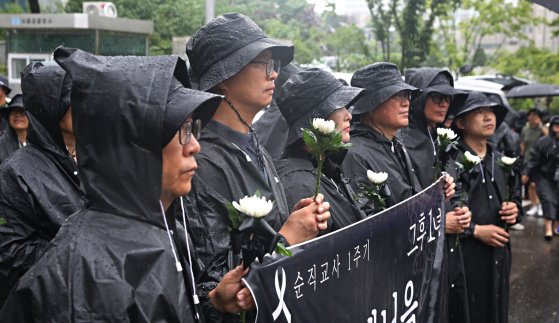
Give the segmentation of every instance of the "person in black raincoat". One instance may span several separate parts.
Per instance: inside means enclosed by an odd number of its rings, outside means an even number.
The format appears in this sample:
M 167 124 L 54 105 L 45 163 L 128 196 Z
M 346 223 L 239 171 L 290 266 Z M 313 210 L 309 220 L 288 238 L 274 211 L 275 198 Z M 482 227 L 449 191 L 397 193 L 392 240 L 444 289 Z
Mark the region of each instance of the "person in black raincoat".
M 2 136 L 0 138 L 0 164 L 12 154 L 12 153 L 26 144 L 27 132 L 29 123 L 25 111 L 23 104 L 22 95 L 19 94 L 14 96 L 6 108 L 0 108 L 0 112 L 3 120 L 7 122 L 9 126 Z
M 175 198 L 188 192 L 196 165 L 194 156 L 200 149 L 194 135 L 199 127 L 207 121 L 221 100 L 218 96 L 184 88 L 182 84 L 189 85 L 186 63 L 177 57 L 99 57 L 76 49 L 58 48 L 53 57 L 72 76 L 72 118 L 77 140 L 78 168 L 88 203 L 86 207 L 68 218 L 39 261 L 21 279 L 8 298 L 0 314 L 0 321 L 8 322 L 194 322 L 196 315 L 192 281 L 193 273 L 191 264 L 177 248 L 185 236 L 174 230 L 175 220 L 165 218 L 164 210 Z
M 343 164 L 344 173 L 350 178 L 353 189 L 358 193 L 361 186 L 370 185 L 367 175 L 367 169 L 376 172 L 384 172 L 388 174 L 387 185 L 389 191 L 384 198 L 387 206 L 392 206 L 421 191 L 421 187 L 415 173 L 407 151 L 396 137 L 396 131 L 409 125 L 408 115 L 411 95 L 417 95 L 420 91 L 404 82 L 395 64 L 382 62 L 372 64 L 362 68 L 355 72 L 351 81 L 351 86 L 365 88 L 364 94 L 354 105 L 353 115 L 359 117 L 360 121 L 352 126 L 351 137 L 351 142 L 353 146 L 348 152 Z M 368 201 L 362 198 L 361 207 L 367 214 L 379 211 Z M 447 185 L 447 198 L 454 193 L 454 182 Z
M 5 285 L 2 289 L 4 298 L 15 283 L 42 255 L 50 240 L 53 239 L 66 218 L 83 207 L 85 203 L 79 188 L 80 183 L 76 163 L 69 153 L 67 147 L 74 145 L 70 108 L 70 89 L 71 81 L 62 68 L 55 64 L 45 66 L 40 62 L 33 62 L 22 71 L 22 82 L 23 96 L 29 121 L 28 144 L 15 152 L 10 158 L 3 163 L 0 172 L 0 217 L 4 218 L 6 223 L 0 226 L 0 280 Z M 16 97 L 12 102 L 18 102 Z
M 438 155 L 437 127 L 442 124 L 449 113 L 453 115 L 456 107 L 464 104 L 466 94 L 453 88 L 453 77 L 447 70 L 431 67 L 406 69 L 405 78 L 407 83 L 420 89 L 422 93 L 411 102 L 411 115 L 409 127 L 402 130 L 401 134 L 402 140 L 410 156 L 414 170 L 423 189 L 432 184 L 437 176 L 434 165 Z M 460 207 L 459 198 L 453 198 L 447 208 L 445 227 L 446 238 L 445 255 L 447 260 L 445 271 L 448 281 L 448 296 L 446 297 L 448 306 L 448 322 L 469 322 L 467 297 L 463 263 L 460 245 L 455 242 L 458 237 L 469 225 L 472 216 L 467 206 Z M 448 160 L 445 168 L 438 171 L 445 171 L 455 178 L 454 161 Z M 461 187 L 457 185 L 455 197 L 461 195 Z
M 10 100 L 9 101 L 8 95 L 10 94 L 11 90 L 9 86 L 8 80 L 5 76 L 1 75 L 0 76 L 0 111 L 7 106 Z M 7 128 L 8 128 L 8 124 L 6 120 L 2 119 L 0 119 L 0 138 L 4 133 Z
M 537 193 L 541 201 L 543 213 L 545 218 L 545 231 L 544 236 L 546 240 L 550 241 L 557 227 L 557 222 L 559 219 L 559 150 L 557 143 L 559 138 L 559 116 L 552 116 L 550 120 L 549 135 L 541 137 L 536 141 L 531 149 L 531 156 L 526 165 L 526 172 L 529 180 L 536 183 Z
M 498 161 L 504 156 L 488 143 L 488 139 L 503 120 L 507 112 L 505 108 L 489 99 L 485 94 L 478 92 L 470 92 L 464 106 L 457 113 L 453 125 L 461 138 L 458 153 L 454 161 L 462 164 L 467 152 L 482 159 L 469 173 L 461 172 L 459 176 L 463 176 L 468 180 L 467 191 L 469 205 L 472 213 L 470 228 L 466 230 L 460 241 L 463 255 L 467 286 L 470 322 L 508 322 L 508 303 L 511 256 L 509 238 L 507 227 L 520 221 L 521 217 L 520 181 L 516 171 L 513 176 L 505 174 Z M 510 196 L 506 196 L 507 192 L 506 185 L 509 185 Z
M 275 162 L 281 159 L 286 146 L 287 136 L 289 129 L 284 117 L 279 110 L 277 104 L 277 98 L 280 90 L 276 90 L 273 95 L 272 102 L 257 121 L 253 125 L 254 130 L 259 140 L 259 142 L 266 150 Z M 287 80 L 296 73 L 301 70 L 296 64 L 291 63 L 281 69 L 277 79 L 274 81 L 276 89 L 280 89 Z
M 363 89 L 344 86 L 330 73 L 316 68 L 312 68 L 297 73 L 288 80 L 281 89 L 278 98 L 278 106 L 289 126 L 287 145 L 284 158 L 275 165 L 281 180 L 284 186 L 289 207 L 293 207 L 300 199 L 314 195 L 317 172 L 317 163 L 304 144 L 302 128 L 311 128 L 311 119 L 316 118 L 335 121 L 337 130 L 342 132 L 342 142 L 349 142 L 349 135 L 351 115 L 346 108 L 351 106 L 354 101 L 358 99 Z M 320 191 L 331 206 L 330 211 L 331 215 L 326 232 L 331 232 L 361 220 L 365 217 L 354 201 L 355 194 L 341 168 L 347 150 L 328 154 L 324 163 Z
M 202 90 L 224 95 L 224 100 L 203 132 L 200 141 L 202 152 L 196 157 L 200 168 L 193 180 L 193 192 L 186 198 L 189 214 L 187 227 L 192 231 L 197 253 L 204 266 L 204 274 L 199 280 L 206 311 L 212 321 L 239 320 L 234 317 L 224 317 L 221 312 L 227 310 L 205 300 L 212 299 L 214 287 L 228 270 L 227 257 L 231 244 L 228 228 L 231 224 L 228 215 L 227 204 L 258 192 L 267 199 L 274 201 L 274 207 L 265 219 L 271 227 L 282 235 L 284 244 L 294 244 L 316 237 L 319 231 L 326 229 L 329 204 L 323 203 L 323 196 L 319 195 L 315 201 L 311 198 L 303 200 L 290 212 L 285 199 L 284 191 L 270 156 L 259 144 L 251 125 L 254 116 L 271 102 L 279 69 L 293 60 L 293 47 L 268 38 L 258 26 L 246 16 L 236 13 L 230 13 L 217 17 L 196 32 L 187 42 L 186 51 L 192 67 L 194 83 Z M 250 296 L 247 289 L 246 298 Z

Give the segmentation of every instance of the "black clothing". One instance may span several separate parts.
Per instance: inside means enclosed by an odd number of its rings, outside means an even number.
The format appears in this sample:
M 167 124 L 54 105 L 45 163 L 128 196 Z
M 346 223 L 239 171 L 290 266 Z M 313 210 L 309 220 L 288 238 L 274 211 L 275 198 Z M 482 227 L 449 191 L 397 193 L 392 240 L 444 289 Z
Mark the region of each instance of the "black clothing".
M 453 114 L 456 106 L 462 103 L 466 95 L 454 89 L 452 77 L 448 71 L 437 68 L 414 68 L 406 70 L 406 82 L 423 90 L 422 94 L 411 103 L 411 114 L 409 127 L 401 130 L 400 136 L 408 152 L 422 190 L 431 185 L 435 180 L 435 162 L 437 158 L 438 151 L 437 134 L 436 129 L 430 129 L 424 112 L 427 95 L 432 92 L 436 92 L 453 97 L 447 114 Z M 470 323 L 469 317 L 465 275 L 461 247 L 455 242 L 459 235 L 453 234 L 447 234 L 445 244 L 445 266 L 444 275 L 449 283 L 441 289 L 446 295 L 448 316 L 446 321 L 456 323 Z M 452 210 L 456 207 L 460 206 L 459 199 L 462 189 L 458 182 L 452 203 L 447 203 L 447 210 Z M 443 169 L 439 170 L 447 172 L 457 181 L 453 160 L 449 160 Z
M 341 166 L 346 150 L 337 156 L 327 157 L 324 164 L 321 180 L 320 191 L 324 196 L 324 200 L 330 203 L 330 212 L 331 216 L 328 222 L 328 229 L 321 232 L 321 234 L 335 231 L 365 218 L 365 216 L 359 209 L 355 201 L 356 196 L 347 179 L 342 172 Z M 300 199 L 311 197 L 314 195 L 317 172 L 316 168 L 316 164 L 309 153 L 301 150 L 293 151 L 284 159 L 280 160 L 277 164 L 277 170 L 286 193 L 287 202 L 290 209 L 292 209 Z
M 179 260 L 184 271 L 178 272 L 172 245 L 179 246 L 180 233 L 171 235 L 166 229 L 160 202 L 162 175 L 162 126 L 173 75 L 176 70 L 186 70 L 185 62 L 175 57 L 108 57 L 94 56 L 79 50 L 60 48 L 54 52 L 55 60 L 73 77 L 72 98 L 72 114 L 77 143 L 78 167 L 89 205 L 67 220 L 36 265 L 23 277 L 10 295 L 0 314 L 0 320 L 7 322 L 91 322 L 95 321 L 114 322 L 118 321 L 151 322 L 194 322 L 194 315 L 189 264 L 184 254 L 179 254 Z M 183 99 L 184 119 L 200 104 L 199 100 L 195 105 L 186 95 Z M 207 101 L 209 94 L 203 93 L 204 97 Z M 169 221 L 172 229 L 175 221 Z M 213 103 L 217 107 L 219 100 Z
M 214 288 L 221 279 L 230 269 L 227 264 L 227 256 L 230 246 L 230 238 L 228 227 L 230 223 L 227 208 L 227 204 L 258 192 L 268 200 L 274 201 L 274 209 L 264 218 L 274 230 L 279 231 L 290 213 L 286 202 L 283 188 L 275 169 L 271 158 L 264 149 L 259 150 L 264 159 L 264 177 L 256 160 L 250 156 L 244 148 L 234 144 L 230 138 L 223 136 L 205 128 L 199 141 L 202 148 L 201 153 L 195 156 L 199 167 L 193 179 L 191 193 L 186 197 L 188 210 L 188 227 L 193 233 L 192 238 L 196 247 L 197 255 L 204 266 L 204 272 L 199 280 L 201 291 L 208 292 Z M 212 321 L 224 321 L 235 320 L 232 315 L 224 314 L 215 310 L 209 303 L 207 297 L 202 298 L 206 317 Z
M 496 130 L 494 134 L 488 140 L 496 147 L 498 151 L 502 153 L 506 156 L 512 157 L 516 157 L 520 155 L 520 138 L 519 134 L 513 131 L 510 127 L 507 122 L 502 122 Z
M 210 90 L 220 83 L 234 76 L 262 52 L 267 49 L 271 49 L 274 58 L 280 60 L 283 67 L 293 60 L 294 47 L 277 41 L 266 36 L 259 26 L 246 16 L 238 13 L 226 13 L 215 18 L 195 32 L 186 44 L 186 52 L 191 64 L 194 82 L 199 90 L 204 91 Z
M 417 95 L 421 92 L 417 88 L 404 82 L 400 73 L 396 65 L 392 63 L 382 62 L 378 62 L 366 66 L 356 71 L 353 75 L 351 81 L 351 86 L 365 89 L 364 93 L 359 100 L 355 102 L 352 114 L 359 115 L 373 111 L 379 107 L 382 103 L 386 101 L 399 92 L 405 90 L 411 91 L 413 96 Z
M 541 137 L 538 139 L 531 149 L 531 157 L 527 164 L 526 170 L 531 181 L 535 182 L 538 196 L 541 200 L 543 213 L 545 218 L 553 220 L 559 220 L 559 148 L 557 144 L 557 139 L 553 137 L 554 133 L 550 130 L 550 135 Z
M 359 185 L 370 185 L 367 175 L 367 170 L 371 170 L 375 172 L 384 172 L 388 173 L 387 185 L 390 191 L 390 196 L 386 198 L 387 206 L 392 206 L 404 200 L 421 191 L 421 187 L 413 170 L 413 166 L 406 150 L 396 138 L 391 141 L 375 130 L 368 127 L 361 123 L 357 123 L 352 128 L 350 142 L 354 145 L 348 151 L 342 166 L 345 173 L 351 181 L 351 185 L 355 192 L 361 191 Z M 361 200 L 359 206 L 368 215 L 367 205 L 369 201 Z
M 509 275 L 510 275 L 511 258 L 510 243 L 502 248 L 494 248 L 471 236 L 461 238 L 461 245 L 463 256 L 466 276 L 469 308 L 471 322 L 508 322 Z M 504 228 L 505 224 L 500 218 L 499 212 L 506 193 L 505 183 L 507 179 L 497 162 L 503 155 L 495 151 L 492 146 L 488 145 L 487 154 L 480 164 L 476 166 L 469 175 L 468 199 L 472 216 L 472 223 L 476 225 L 485 225 L 492 224 Z M 517 175 L 516 185 L 511 188 L 513 202 L 517 204 L 520 213 L 516 223 L 521 222 L 522 212 L 520 194 L 520 182 Z M 458 154 L 454 160 L 461 162 L 464 152 L 471 149 L 462 143 Z
M 277 100 L 277 104 L 289 127 L 289 133 L 287 141 L 287 146 L 292 144 L 303 137 L 303 128 L 309 128 L 312 124 L 313 118 L 321 118 L 327 120 L 330 114 L 343 107 L 351 107 L 355 101 L 359 99 L 363 89 L 343 85 L 329 72 L 316 68 L 310 68 L 299 72 L 292 76 L 281 88 Z
M 277 105 L 276 100 L 279 94 L 279 90 L 287 80 L 294 74 L 301 70 L 297 65 L 291 63 L 282 68 L 278 77 L 274 82 L 276 87 L 273 96 L 272 102 L 268 108 L 266 108 L 260 118 L 256 121 L 252 125 L 260 143 L 270 155 L 275 162 L 281 159 L 286 145 L 289 128 Z
M 8 126 L 6 130 L 0 137 L 0 164 L 10 156 L 14 152 L 18 149 L 20 145 L 18 136 L 12 128 Z
M 274 100 L 272 104 L 266 109 L 262 115 L 253 125 L 253 127 L 260 143 L 270 155 L 274 161 L 279 161 L 282 157 L 287 141 L 289 131 L 289 127 Z
M 54 238 L 65 219 L 83 207 L 85 202 L 79 189 L 80 182 L 75 161 L 69 156 L 63 141 L 59 128 L 46 126 L 59 123 L 61 117 L 69 107 L 60 104 L 60 97 L 45 95 L 45 92 L 58 94 L 68 81 L 64 71 L 59 66 L 44 66 L 40 63 L 34 63 L 23 70 L 23 86 L 27 93 L 26 98 L 33 103 L 28 105 L 27 114 L 29 121 L 27 144 L 13 153 L 10 158 L 3 163 L 0 172 L 0 216 L 6 220 L 6 224 L 0 226 L 0 280 L 4 285 L 1 291 L 5 293 L 0 300 L 3 301 L 8 292 L 21 276 L 38 261 L 50 240 Z

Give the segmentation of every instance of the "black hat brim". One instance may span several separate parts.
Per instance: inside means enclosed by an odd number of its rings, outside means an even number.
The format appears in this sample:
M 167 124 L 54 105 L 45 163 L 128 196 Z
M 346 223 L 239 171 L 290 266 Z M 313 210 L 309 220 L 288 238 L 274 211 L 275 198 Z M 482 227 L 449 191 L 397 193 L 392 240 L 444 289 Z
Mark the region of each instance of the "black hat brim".
M 232 77 L 237 74 L 255 58 L 262 52 L 267 49 L 271 49 L 273 53 L 273 58 L 280 59 L 282 67 L 288 64 L 293 60 L 294 54 L 294 47 L 277 41 L 270 38 L 265 37 L 248 44 L 212 65 L 204 72 L 196 82 L 199 90 L 204 91 L 210 90 L 220 83 Z
M 470 112 L 483 107 L 491 107 L 496 116 L 496 128 L 498 128 L 505 118 L 507 114 L 508 110 L 507 108 L 495 102 L 490 101 L 486 101 L 478 104 L 474 104 L 460 111 L 454 116 L 454 121 Z
M 292 144 L 302 137 L 302 128 L 308 128 L 313 118 L 317 118 L 328 119 L 330 114 L 343 107 L 348 109 L 359 99 L 363 92 L 363 89 L 349 86 L 341 86 L 330 94 L 327 98 L 323 100 L 306 114 L 294 121 L 289 127 L 288 140 L 287 138 L 286 147 Z
M 403 82 L 399 82 L 376 90 L 372 91 L 365 89 L 365 93 L 355 102 L 354 107 L 352 114 L 356 115 L 360 115 L 366 113 L 374 111 L 384 102 L 390 99 L 394 95 L 399 92 L 403 90 L 408 90 L 412 91 L 412 98 L 420 94 L 422 92 L 415 87 Z

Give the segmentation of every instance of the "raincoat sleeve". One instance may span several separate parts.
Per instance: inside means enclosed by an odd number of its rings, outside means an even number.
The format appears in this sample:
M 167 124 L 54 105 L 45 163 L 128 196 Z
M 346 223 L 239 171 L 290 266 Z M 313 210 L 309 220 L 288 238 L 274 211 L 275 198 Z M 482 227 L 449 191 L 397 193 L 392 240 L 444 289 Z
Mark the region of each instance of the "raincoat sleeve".
M 45 218 L 41 211 L 35 198 L 30 192 L 29 188 L 22 178 L 9 165 L 5 165 L 2 170 L 0 178 L 0 217 L 4 219 L 5 223 L 0 226 L 0 267 L 4 277 L 13 277 L 14 273 L 18 277 L 27 271 L 41 256 L 49 241 L 41 236 L 41 232 L 37 232 L 36 228 L 41 219 Z
M 288 207 L 291 211 L 300 200 L 305 198 L 312 197 L 315 189 L 316 175 L 314 175 L 310 172 L 306 171 L 296 171 L 288 174 L 282 177 L 281 180 L 285 190 Z
M 529 176 L 531 181 L 535 181 L 538 175 L 540 166 L 543 160 L 544 161 L 548 154 L 543 148 L 542 150 L 542 144 L 543 140 L 538 140 L 531 148 L 530 158 L 526 161 L 526 165 L 525 170 L 527 175 Z

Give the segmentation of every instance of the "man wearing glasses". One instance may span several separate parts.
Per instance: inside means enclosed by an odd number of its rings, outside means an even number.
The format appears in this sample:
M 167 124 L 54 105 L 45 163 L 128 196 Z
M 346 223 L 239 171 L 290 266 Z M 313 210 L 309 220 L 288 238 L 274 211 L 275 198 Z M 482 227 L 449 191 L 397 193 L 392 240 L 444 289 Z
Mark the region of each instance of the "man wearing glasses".
M 193 192 L 187 197 L 188 221 L 187 226 L 192 232 L 197 254 L 206 268 L 206 275 L 200 278 L 201 299 L 208 321 L 239 320 L 224 313 L 250 309 L 252 304 L 248 290 L 237 296 L 238 306 L 224 307 L 219 303 L 232 304 L 227 300 L 213 301 L 220 298 L 215 286 L 228 271 L 227 256 L 230 246 L 228 204 L 258 192 L 267 199 L 274 201 L 274 208 L 265 218 L 269 225 L 281 234 L 288 244 L 296 244 L 316 237 L 320 231 L 326 229 L 329 216 L 329 205 L 324 202 L 321 194 L 314 200 L 310 198 L 301 200 L 292 211 L 288 208 L 284 192 L 271 157 L 260 145 L 252 127 L 252 121 L 256 114 L 271 103 L 280 67 L 289 63 L 293 58 L 293 47 L 268 38 L 260 28 L 246 16 L 234 12 L 217 17 L 196 32 L 187 44 L 186 51 L 192 67 L 194 83 L 198 84 L 198 89 L 223 95 L 224 99 L 203 131 L 200 140 L 202 151 L 197 157 L 199 169 L 193 180 Z

